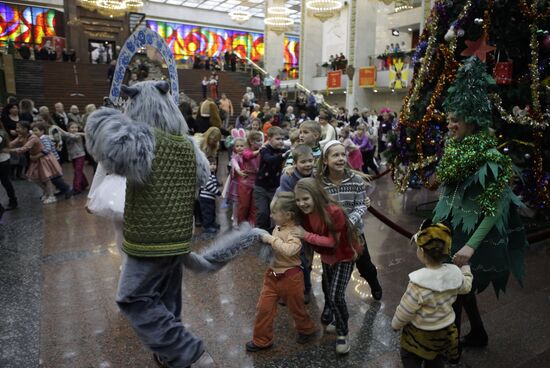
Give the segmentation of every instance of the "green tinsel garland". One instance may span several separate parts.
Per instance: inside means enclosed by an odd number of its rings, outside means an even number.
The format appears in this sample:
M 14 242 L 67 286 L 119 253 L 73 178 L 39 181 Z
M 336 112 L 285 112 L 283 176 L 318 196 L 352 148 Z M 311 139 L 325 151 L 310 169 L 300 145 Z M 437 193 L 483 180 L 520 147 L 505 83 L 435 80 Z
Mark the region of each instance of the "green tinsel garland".
M 480 174 L 478 179 L 484 187 L 484 192 L 475 199 L 479 202 L 482 213 L 486 216 L 495 216 L 499 200 L 508 184 L 513 172 L 511 159 L 496 150 L 497 143 L 495 138 L 485 133 L 478 133 L 466 137 L 461 140 L 451 139 L 447 141 L 444 154 L 437 168 L 437 177 L 439 182 L 447 184 L 463 182 L 469 177 L 477 172 L 486 163 L 492 163 L 498 165 L 498 175 L 494 172 L 495 180 L 485 185 L 484 176 L 488 173 Z

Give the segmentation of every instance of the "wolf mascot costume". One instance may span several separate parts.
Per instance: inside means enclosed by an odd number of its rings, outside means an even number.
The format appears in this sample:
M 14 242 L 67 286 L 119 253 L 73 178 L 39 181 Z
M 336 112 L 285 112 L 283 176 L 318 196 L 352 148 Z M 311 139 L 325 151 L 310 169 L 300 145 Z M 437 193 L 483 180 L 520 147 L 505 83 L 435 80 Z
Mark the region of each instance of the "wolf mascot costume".
M 102 108 L 89 116 L 86 127 L 87 147 L 94 158 L 103 165 L 107 172 L 117 174 L 127 179 L 122 248 L 125 253 L 116 299 L 117 303 L 143 342 L 154 352 L 156 361 L 167 367 L 187 367 L 205 357 L 202 341 L 185 329 L 181 320 L 182 288 L 182 263 L 195 271 L 216 271 L 243 250 L 258 242 L 263 232 L 245 225 L 240 230 L 221 237 L 201 255 L 190 251 L 193 227 L 193 204 L 199 187 L 207 182 L 210 173 L 208 161 L 191 138 L 187 136 L 188 126 L 169 92 L 169 84 L 165 82 L 145 81 L 130 87 L 123 86 L 122 91 L 130 97 L 126 104 L 124 113 L 112 108 Z

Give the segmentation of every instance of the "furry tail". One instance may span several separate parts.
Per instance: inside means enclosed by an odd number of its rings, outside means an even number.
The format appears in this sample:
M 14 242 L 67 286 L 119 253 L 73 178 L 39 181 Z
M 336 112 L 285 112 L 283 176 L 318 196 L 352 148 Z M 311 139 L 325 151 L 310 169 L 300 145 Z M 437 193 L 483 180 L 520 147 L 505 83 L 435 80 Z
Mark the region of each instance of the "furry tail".
M 261 235 L 268 233 L 263 229 L 253 228 L 247 223 L 243 223 L 239 229 L 222 235 L 216 238 L 211 245 L 199 253 L 190 253 L 183 257 L 183 264 L 190 269 L 198 273 L 211 272 L 215 272 L 219 270 L 230 261 L 251 247 L 261 243 Z
M 85 128 L 86 136 L 86 145 L 89 152 L 97 161 L 102 163 L 107 171 L 125 177 L 131 182 L 142 184 L 146 181 L 151 169 L 154 156 L 155 142 L 153 133 L 150 127 L 145 123 L 134 121 L 119 111 L 111 108 L 102 108 L 90 114 Z

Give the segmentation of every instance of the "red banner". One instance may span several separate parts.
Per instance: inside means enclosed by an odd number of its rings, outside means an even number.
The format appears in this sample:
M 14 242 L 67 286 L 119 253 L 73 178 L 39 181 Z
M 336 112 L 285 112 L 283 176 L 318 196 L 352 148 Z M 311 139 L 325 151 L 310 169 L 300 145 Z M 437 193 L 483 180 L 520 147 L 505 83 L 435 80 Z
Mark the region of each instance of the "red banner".
M 342 72 L 343 71 L 340 70 L 336 71 L 329 71 L 327 74 L 327 89 L 341 89 L 342 87 Z
M 369 66 L 371 67 L 364 67 L 359 69 L 359 86 L 365 88 L 371 88 L 376 86 L 376 71 L 374 66 Z

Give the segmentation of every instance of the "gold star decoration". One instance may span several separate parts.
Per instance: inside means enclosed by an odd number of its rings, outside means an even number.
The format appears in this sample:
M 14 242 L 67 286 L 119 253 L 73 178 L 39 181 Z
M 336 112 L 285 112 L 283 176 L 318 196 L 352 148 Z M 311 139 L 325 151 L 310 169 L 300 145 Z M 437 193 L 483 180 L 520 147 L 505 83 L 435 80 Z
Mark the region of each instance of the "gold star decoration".
M 460 54 L 463 56 L 477 56 L 481 61 L 486 62 L 486 57 L 487 53 L 491 52 L 496 50 L 496 47 L 491 46 L 487 44 L 487 34 L 483 34 L 478 40 L 472 41 L 466 40 L 465 43 L 468 47 Z

